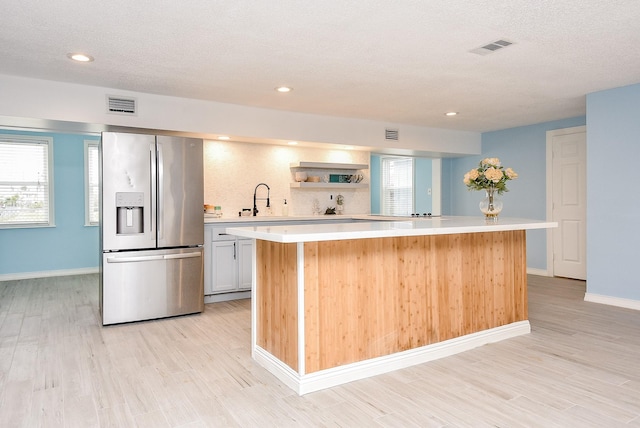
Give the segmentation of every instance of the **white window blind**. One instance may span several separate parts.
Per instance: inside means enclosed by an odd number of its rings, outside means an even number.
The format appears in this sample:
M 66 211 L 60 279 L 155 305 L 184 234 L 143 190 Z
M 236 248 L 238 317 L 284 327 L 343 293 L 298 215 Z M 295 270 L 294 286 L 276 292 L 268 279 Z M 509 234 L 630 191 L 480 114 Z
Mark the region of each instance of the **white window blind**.
M 99 162 L 98 141 L 85 140 L 85 225 L 99 225 L 99 220 Z
M 387 215 L 410 215 L 413 211 L 413 158 L 405 157 L 381 157 L 382 183 L 382 214 Z
M 48 137 L 0 134 L 0 227 L 15 227 L 48 226 L 53 224 L 52 189 L 52 138 Z

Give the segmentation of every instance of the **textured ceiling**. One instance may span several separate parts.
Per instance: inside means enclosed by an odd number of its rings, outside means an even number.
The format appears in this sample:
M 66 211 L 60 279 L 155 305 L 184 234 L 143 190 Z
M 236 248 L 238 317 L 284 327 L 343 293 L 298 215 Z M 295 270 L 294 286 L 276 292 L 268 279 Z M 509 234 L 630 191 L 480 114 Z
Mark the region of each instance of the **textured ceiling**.
M 584 115 L 586 93 L 640 82 L 640 0 L 499 0 L 397 1 L 213 0 L 85 0 L 3 1 L 0 7 L 0 74 L 6 74 L 277 109 L 471 131 L 487 131 Z M 515 44 L 484 57 L 469 51 L 503 37 Z M 96 57 L 93 63 L 78 64 L 66 59 L 67 52 L 81 51 Z M 292 86 L 294 91 L 285 95 L 273 91 L 279 85 Z M 455 119 L 443 116 L 446 111 L 461 112 Z

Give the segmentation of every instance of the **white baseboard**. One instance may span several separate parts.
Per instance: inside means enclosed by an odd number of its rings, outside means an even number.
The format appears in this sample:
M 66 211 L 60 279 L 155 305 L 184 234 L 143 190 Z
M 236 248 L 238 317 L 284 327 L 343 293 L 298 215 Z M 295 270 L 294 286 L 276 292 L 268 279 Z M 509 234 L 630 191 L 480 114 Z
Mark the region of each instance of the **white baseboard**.
M 254 346 L 252 352 L 254 359 L 286 385 L 301 395 L 320 390 L 423 363 L 453 355 L 487 344 L 530 333 L 530 326 L 529 321 L 520 321 L 503 326 L 471 334 L 426 346 L 385 356 L 350 364 L 305 375 L 301 375 L 259 346 Z
M 248 291 L 232 292 L 228 293 L 224 293 L 209 295 L 204 295 L 204 304 L 211 303 L 222 302 L 226 301 L 242 299 L 251 298 L 251 292 L 249 289 Z
M 609 296 L 601 295 L 590 293 L 585 293 L 584 301 L 589 302 L 603 304 L 625 308 L 629 309 L 640 310 L 640 301 L 636 300 L 622 298 Z
M 0 274 L 0 281 L 4 281 L 28 279 L 39 278 L 52 277 L 65 276 L 89 274 L 99 273 L 99 267 L 93 267 L 91 268 L 84 268 L 60 270 L 47 271 L 31 272 L 18 273 L 6 274 Z
M 527 274 L 542 276 L 550 276 L 548 271 L 546 269 L 542 269 L 532 268 L 527 267 Z

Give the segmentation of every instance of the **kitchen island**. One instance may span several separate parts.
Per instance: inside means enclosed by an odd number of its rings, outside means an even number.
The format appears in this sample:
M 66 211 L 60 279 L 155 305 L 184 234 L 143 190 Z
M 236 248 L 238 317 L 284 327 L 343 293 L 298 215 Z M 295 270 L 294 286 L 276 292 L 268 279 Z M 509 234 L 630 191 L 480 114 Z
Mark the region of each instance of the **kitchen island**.
M 501 219 L 496 223 L 486 223 L 482 217 L 440 217 L 387 221 L 372 221 L 364 215 L 359 222 L 336 224 L 283 225 L 226 228 L 227 233 L 256 240 L 253 257 L 254 269 L 252 296 L 252 355 L 257 361 L 299 394 L 303 394 L 450 355 L 489 343 L 528 333 L 526 277 L 526 230 L 556 227 L 556 223 L 521 219 Z

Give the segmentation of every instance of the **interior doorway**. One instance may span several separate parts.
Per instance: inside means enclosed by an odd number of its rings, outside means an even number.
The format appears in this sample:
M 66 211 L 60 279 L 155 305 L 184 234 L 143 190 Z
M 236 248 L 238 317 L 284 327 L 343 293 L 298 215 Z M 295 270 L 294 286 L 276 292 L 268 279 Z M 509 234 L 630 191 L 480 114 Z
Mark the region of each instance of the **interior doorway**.
M 585 280 L 586 274 L 586 126 L 547 131 L 547 218 L 558 223 L 558 228 L 547 229 L 547 266 L 550 275 Z

